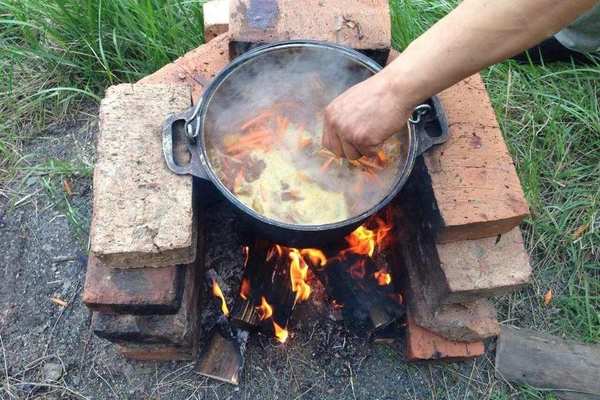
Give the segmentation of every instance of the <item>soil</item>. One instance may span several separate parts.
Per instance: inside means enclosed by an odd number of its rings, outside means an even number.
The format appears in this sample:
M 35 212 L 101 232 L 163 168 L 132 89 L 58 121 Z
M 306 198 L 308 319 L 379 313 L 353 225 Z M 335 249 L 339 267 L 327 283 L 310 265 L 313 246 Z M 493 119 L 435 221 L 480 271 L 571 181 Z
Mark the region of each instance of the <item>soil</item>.
M 52 160 L 60 160 L 75 165 L 93 165 L 93 146 L 97 128 L 95 120 L 88 118 L 56 126 L 25 146 L 24 153 L 29 155 L 18 179 L 11 183 L 15 197 L 6 201 L 0 198 L 0 285 L 0 355 L 0 399 L 68 399 L 72 398 L 113 399 L 346 399 L 483 398 L 493 387 L 485 389 L 494 378 L 489 358 L 445 365 L 435 364 L 417 365 L 405 363 L 402 335 L 392 344 L 372 344 L 365 335 L 329 318 L 318 300 L 300 305 L 290 326 L 291 335 L 287 343 L 282 345 L 263 335 L 254 335 L 249 340 L 244 371 L 238 387 L 212 381 L 197 374 L 192 362 L 168 362 L 164 363 L 128 361 L 119 355 L 112 344 L 96 337 L 90 331 L 90 313 L 80 301 L 87 260 L 87 232 L 91 208 L 91 175 L 69 178 L 72 196 L 64 194 L 61 175 L 35 168 Z M 221 253 L 222 269 L 233 256 Z M 67 302 L 66 308 L 56 304 L 52 299 Z M 68 198 L 71 209 L 65 206 L 64 195 Z

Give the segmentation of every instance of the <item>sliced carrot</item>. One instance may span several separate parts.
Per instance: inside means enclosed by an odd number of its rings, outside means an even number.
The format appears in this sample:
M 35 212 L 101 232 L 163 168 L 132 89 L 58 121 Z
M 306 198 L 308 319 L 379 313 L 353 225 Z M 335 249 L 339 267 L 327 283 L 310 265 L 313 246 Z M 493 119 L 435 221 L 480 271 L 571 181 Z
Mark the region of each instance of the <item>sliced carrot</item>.
M 245 122 L 241 127 L 242 130 L 245 130 L 251 126 L 255 125 L 256 124 L 261 123 L 265 120 L 272 116 L 272 112 L 270 111 L 263 111 L 255 117 Z
M 373 169 L 380 170 L 384 168 L 380 166 L 363 157 L 358 160 L 359 163 L 366 167 Z
M 298 146 L 300 149 L 304 149 L 307 147 L 311 144 L 312 144 L 312 139 L 303 135 L 299 138 L 298 145 Z
M 377 153 L 377 157 L 379 161 L 383 164 L 386 164 L 388 160 L 388 158 L 383 150 L 379 150 Z
M 323 172 L 327 171 L 331 164 L 335 159 L 334 157 L 331 157 L 321 166 L 320 171 Z

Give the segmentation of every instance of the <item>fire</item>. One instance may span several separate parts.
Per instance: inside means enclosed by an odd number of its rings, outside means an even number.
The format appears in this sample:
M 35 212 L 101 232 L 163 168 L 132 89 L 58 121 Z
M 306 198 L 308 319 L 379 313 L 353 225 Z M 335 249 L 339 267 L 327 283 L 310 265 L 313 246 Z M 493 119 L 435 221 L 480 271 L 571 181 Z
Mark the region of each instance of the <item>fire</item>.
M 367 255 L 370 257 L 372 257 L 374 253 L 376 241 L 375 240 L 375 232 L 367 228 L 363 224 L 345 238 L 350 246 L 349 250 L 354 253 L 362 255 Z
M 376 235 L 375 242 L 376 240 L 376 245 L 379 250 L 380 251 L 388 247 L 391 243 L 391 236 L 390 234 L 392 230 L 392 224 L 388 222 L 381 218 L 376 218 L 377 227 L 376 230 Z M 388 221 L 391 220 L 391 215 L 388 219 Z
M 285 343 L 288 337 L 288 331 L 280 326 L 273 320 L 273 325 L 276 339 L 281 343 Z
M 217 282 L 213 278 L 212 285 L 212 292 L 214 296 L 220 298 L 221 300 L 221 310 L 224 315 L 227 316 L 229 315 L 229 310 L 227 304 L 220 287 L 219 286 Z
M 249 259 L 249 246 L 242 246 L 242 251 L 244 258 L 244 267 L 246 267 Z
M 331 302 L 332 307 L 335 309 L 341 309 L 345 306 L 343 304 L 339 303 L 334 299 Z
M 250 283 L 248 279 L 247 278 L 243 278 L 240 287 L 240 297 L 245 300 L 248 300 L 248 298 L 250 294 Z
M 274 246 L 270 248 L 267 254 L 266 261 L 271 261 L 275 256 L 280 257 L 283 255 L 283 247 L 277 244 L 274 245 Z
M 308 266 L 304 261 L 299 250 L 294 248 L 290 248 L 289 256 L 290 260 L 290 274 L 292 289 L 292 291 L 296 293 L 296 297 L 295 302 L 308 300 L 311 290 L 310 286 L 306 282 L 308 271 Z
M 308 258 L 313 266 L 318 266 L 322 267 L 326 265 L 327 261 L 327 258 L 321 250 L 310 248 L 300 250 L 301 255 Z
M 366 225 L 362 225 L 345 238 L 349 245 L 349 247 L 346 251 L 361 255 L 368 255 L 369 257 L 373 257 L 376 248 L 380 251 L 384 249 L 389 243 L 390 232 L 392 228 L 391 224 L 387 222 L 383 219 L 378 217 L 375 220 L 377 227 L 373 229 L 369 229 Z
M 261 299 L 261 305 L 256 307 L 259 314 L 260 320 L 264 320 L 270 318 L 273 314 L 273 310 L 271 305 L 269 304 L 264 296 L 262 296 Z
M 379 286 L 385 286 L 390 284 L 392 280 L 391 276 L 386 270 L 382 269 L 377 271 L 373 274 L 373 275 L 375 279 L 376 279 Z

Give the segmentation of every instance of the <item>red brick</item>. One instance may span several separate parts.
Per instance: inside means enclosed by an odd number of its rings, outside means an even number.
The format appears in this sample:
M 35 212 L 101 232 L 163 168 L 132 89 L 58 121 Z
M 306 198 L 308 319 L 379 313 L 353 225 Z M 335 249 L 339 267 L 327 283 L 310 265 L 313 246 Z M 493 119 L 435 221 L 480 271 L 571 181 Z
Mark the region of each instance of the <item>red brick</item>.
M 109 87 L 100 106 L 99 125 L 93 181 L 93 213 L 90 232 L 90 252 L 108 266 L 123 268 L 158 267 L 189 263 L 195 259 L 197 221 L 193 196 L 192 177 L 175 175 L 168 168 L 164 160 L 162 149 L 162 126 L 168 114 L 184 111 L 191 106 L 190 89 L 187 85 L 167 84 L 143 85 L 123 84 Z
M 227 32 L 229 27 L 229 0 L 212 0 L 203 4 L 204 34 L 205 43 L 210 41 L 219 35 Z
M 138 361 L 168 361 L 191 360 L 195 360 L 196 349 L 192 347 L 181 347 L 165 345 L 151 344 L 153 345 L 118 345 L 117 349 L 121 355 L 128 359 Z
M 92 330 L 98 336 L 115 343 L 124 344 L 160 344 L 187 347 L 193 346 L 198 329 L 198 297 L 200 291 L 198 285 L 198 266 L 194 264 L 185 267 L 185 285 L 181 306 L 176 314 L 168 315 L 131 315 L 94 312 L 92 318 Z
M 418 270 L 424 268 L 421 264 L 413 262 L 405 262 L 406 272 L 404 282 L 406 286 L 406 301 L 415 322 L 422 327 L 449 340 L 453 340 L 470 342 L 483 340 L 498 335 L 500 329 L 493 304 L 484 299 L 478 299 L 458 304 L 446 304 L 440 305 L 435 302 L 439 296 L 434 282 L 428 279 L 427 273 L 421 275 Z
M 437 254 L 439 262 L 431 266 L 442 271 L 444 279 L 444 284 L 448 289 L 448 296 L 442 301 L 446 303 L 453 303 L 467 301 L 480 297 L 490 297 L 507 294 L 522 287 L 528 283 L 532 272 L 529 262 L 529 257 L 524 244 L 520 228 L 517 227 L 508 232 L 496 237 L 474 240 L 470 240 L 436 245 Z
M 385 63 L 391 46 L 391 24 L 388 0 L 268 0 L 264 1 L 244 0 L 230 0 L 230 21 L 229 32 L 231 36 L 231 51 L 234 58 L 255 45 L 293 39 L 309 39 L 337 43 L 363 51 L 381 63 Z
M 477 74 L 440 93 L 440 99 L 446 112 L 450 128 L 450 138 L 446 143 L 437 147 L 424 156 L 431 180 L 437 206 L 435 213 L 439 216 L 441 225 L 436 240 L 441 243 L 446 242 L 495 236 L 509 231 L 518 225 L 530 213 L 510 154 L 505 143 L 493 108 L 481 77 Z
M 480 356 L 484 354 L 485 350 L 483 342 L 466 342 L 450 341 L 427 330 L 418 326 L 410 316 L 407 319 L 407 347 L 406 356 L 409 361 L 450 360 L 464 360 Z
M 95 256 L 89 255 L 83 295 L 83 301 L 87 307 L 94 311 L 134 314 L 171 314 L 176 313 L 180 306 L 183 289 L 184 275 L 183 266 L 176 266 L 157 268 L 119 269 L 105 266 Z
M 520 288 L 529 281 L 531 271 L 519 228 L 515 228 L 510 232 L 499 237 L 464 241 L 436 245 L 432 233 L 423 224 L 420 205 L 414 191 L 416 179 L 411 178 L 398 201 L 399 208 L 396 214 L 396 225 L 406 227 L 407 240 L 399 240 L 398 252 L 403 264 L 399 272 L 409 276 L 407 281 L 416 288 L 416 299 L 422 296 L 429 305 L 428 309 L 435 311 L 443 304 L 469 303 L 481 299 L 506 294 Z
M 426 167 L 422 174 L 422 181 L 431 181 L 431 188 L 422 192 L 423 203 L 428 205 L 428 216 L 434 224 L 437 231 L 436 240 L 441 243 L 489 237 L 508 232 L 519 224 L 529 213 L 528 206 L 513 161 L 506 145 L 487 91 L 480 75 L 476 74 L 441 92 L 439 96 L 448 119 L 450 136 L 447 142 L 428 151 L 424 156 Z M 393 52 L 390 56 L 388 63 L 395 59 L 399 53 Z
M 173 62 L 166 65 L 157 71 L 141 79 L 138 83 L 145 84 L 159 84 L 175 83 L 188 84 L 192 89 L 192 95 L 193 101 L 197 100 L 206 86 L 210 81 L 229 61 L 229 52 L 228 48 L 229 38 L 228 34 L 222 34 L 209 42 L 187 53 Z

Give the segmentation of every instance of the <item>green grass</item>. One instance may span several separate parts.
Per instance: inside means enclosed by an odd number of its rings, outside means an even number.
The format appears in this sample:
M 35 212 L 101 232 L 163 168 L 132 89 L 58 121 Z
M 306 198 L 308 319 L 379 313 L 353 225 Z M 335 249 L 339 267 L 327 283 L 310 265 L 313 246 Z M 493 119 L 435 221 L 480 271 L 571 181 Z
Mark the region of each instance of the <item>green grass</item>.
M 534 280 L 532 289 L 514 296 L 510 301 L 525 303 L 531 312 L 526 320 L 517 320 L 517 324 L 534 327 L 588 342 L 600 342 L 600 167 L 600 65 L 580 66 L 565 64 L 539 66 L 521 65 L 508 61 L 492 67 L 482 73 L 500 123 L 513 157 L 530 206 L 532 215 L 523 225 L 534 268 Z M 392 2 L 394 44 L 401 49 L 455 6 L 456 1 L 412 0 L 397 0 Z M 555 297 L 549 307 L 542 306 L 542 296 L 551 287 Z M 509 306 L 504 304 L 502 308 L 506 310 Z
M 202 2 L 189 0 L 0 0 L 0 122 L 0 202 L 5 191 L 4 184 L 13 178 L 20 159 L 20 149 L 23 141 L 44 130 L 48 123 L 57 121 L 86 107 L 89 102 L 98 102 L 107 86 L 123 82 L 134 82 L 203 42 Z
M 489 68 L 482 73 L 531 207 L 532 216 L 524 222 L 523 227 L 534 270 L 533 284 L 527 289 L 498 301 L 502 317 L 516 324 L 588 342 L 600 342 L 600 105 L 600 66 L 580 67 L 568 64 L 541 66 L 519 65 L 509 61 Z M 47 193 L 76 226 L 80 226 L 79 216 L 57 185 L 66 177 L 88 176 L 88 169 L 59 163 L 27 166 L 27 159 L 22 153 L 21 142 L 38 134 L 50 123 L 77 112 L 102 97 L 106 87 L 114 83 L 135 81 L 203 42 L 200 2 L 160 0 L 0 0 L 0 205 L 7 196 L 2 185 L 14 178 L 18 169 L 42 176 Z M 456 5 L 457 0 L 392 0 L 393 38 L 395 48 L 401 49 Z M 528 398 L 549 398 L 547 393 L 521 387 L 521 393 Z M 543 304 L 542 295 L 551 287 L 555 298 L 548 307 Z M 494 398 L 510 398 L 502 390 Z

